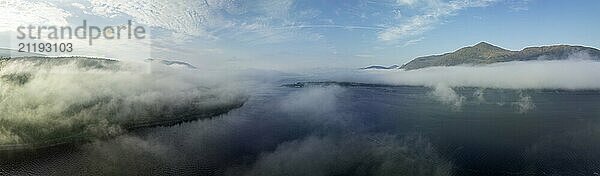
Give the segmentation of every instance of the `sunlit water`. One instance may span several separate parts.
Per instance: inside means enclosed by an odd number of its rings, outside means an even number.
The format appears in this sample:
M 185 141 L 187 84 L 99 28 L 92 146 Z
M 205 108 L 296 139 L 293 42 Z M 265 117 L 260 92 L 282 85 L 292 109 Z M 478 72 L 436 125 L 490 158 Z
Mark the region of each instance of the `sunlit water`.
M 113 139 L 23 152 L 3 152 L 0 164 L 0 174 L 56 174 L 129 174 L 270 175 L 498 175 L 592 175 L 600 173 L 600 91 L 518 90 L 483 89 L 473 88 L 438 88 L 366 85 L 338 85 L 313 84 L 295 87 L 275 85 L 252 96 L 244 106 L 224 115 L 174 126 L 141 129 Z

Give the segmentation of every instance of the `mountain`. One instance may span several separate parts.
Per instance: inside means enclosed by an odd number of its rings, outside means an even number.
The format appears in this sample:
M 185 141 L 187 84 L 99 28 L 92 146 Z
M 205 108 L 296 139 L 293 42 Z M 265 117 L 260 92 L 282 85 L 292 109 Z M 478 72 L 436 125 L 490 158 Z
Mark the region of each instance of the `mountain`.
M 157 59 L 152 59 L 150 58 L 145 60 L 145 61 L 151 63 L 158 63 L 173 67 L 187 68 L 190 69 L 197 69 L 197 67 L 193 65 L 186 62 L 180 61 L 169 60 Z
M 372 65 L 374 66 L 370 66 L 362 68 L 360 68 L 364 70 L 369 69 L 397 69 L 400 67 L 397 65 L 393 65 L 388 67 L 377 65 Z
M 513 51 L 504 49 L 485 42 L 481 42 L 473 46 L 462 48 L 454 52 L 438 55 L 419 57 L 401 66 L 400 69 L 411 70 L 435 66 L 451 66 L 468 64 L 466 65 L 481 65 L 502 62 L 518 61 L 541 60 L 564 60 L 575 54 L 588 54 L 592 60 L 600 60 L 600 50 L 593 48 L 580 46 L 560 45 L 536 47 L 529 47 L 519 51 Z

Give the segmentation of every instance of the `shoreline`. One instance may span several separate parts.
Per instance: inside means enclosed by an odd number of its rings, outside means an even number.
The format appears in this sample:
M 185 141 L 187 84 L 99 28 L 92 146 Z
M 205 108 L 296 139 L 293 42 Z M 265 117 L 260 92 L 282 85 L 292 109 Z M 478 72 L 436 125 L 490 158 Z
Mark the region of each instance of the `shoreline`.
M 245 103 L 245 101 L 240 102 L 242 103 L 238 103 L 227 106 L 220 107 L 204 113 L 188 115 L 181 118 L 164 120 L 150 121 L 143 122 L 132 124 L 125 124 L 120 126 L 126 131 L 123 134 L 130 132 L 134 130 L 145 128 L 162 127 L 174 126 L 175 125 L 205 119 L 211 118 L 219 116 L 224 115 L 234 110 L 242 107 Z M 47 140 L 42 142 L 34 143 L 10 144 L 0 144 L 0 154 L 15 152 L 19 152 L 40 150 L 50 148 L 67 145 L 81 143 L 87 143 L 92 141 L 95 139 L 88 136 L 84 136 L 81 133 L 70 136 L 55 139 Z M 107 139 L 111 139 L 122 134 L 106 138 Z

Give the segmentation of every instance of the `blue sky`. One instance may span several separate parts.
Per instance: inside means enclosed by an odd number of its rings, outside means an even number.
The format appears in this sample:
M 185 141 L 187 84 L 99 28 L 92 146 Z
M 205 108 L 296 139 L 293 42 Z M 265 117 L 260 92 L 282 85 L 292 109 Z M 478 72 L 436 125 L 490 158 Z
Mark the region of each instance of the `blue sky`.
M 51 0 L 47 1 L 27 0 L 9 0 L 0 3 L 0 31 L 0 35 L 6 35 L 15 29 L 16 24 L 31 24 L 78 25 L 85 19 L 97 25 L 109 25 L 122 24 L 130 19 L 151 29 L 152 39 L 144 42 L 110 43 L 79 50 L 80 55 L 95 55 L 125 59 L 137 58 L 134 54 L 141 54 L 139 45 L 150 47 L 147 57 L 182 60 L 206 67 L 223 67 L 293 69 L 317 67 L 358 67 L 374 64 L 388 65 L 405 63 L 415 57 L 452 51 L 458 48 L 484 41 L 510 49 L 517 50 L 527 46 L 558 44 L 568 44 L 600 47 L 600 38 L 596 31 L 600 31 L 600 1 L 590 0 L 563 1 L 555 0 L 413 0 L 334 0 L 318 1 L 286 0 L 274 1 L 262 0 L 250 1 L 228 0 L 186 0 L 169 2 L 160 0 Z M 0 43 L 3 47 L 16 48 L 10 43 Z

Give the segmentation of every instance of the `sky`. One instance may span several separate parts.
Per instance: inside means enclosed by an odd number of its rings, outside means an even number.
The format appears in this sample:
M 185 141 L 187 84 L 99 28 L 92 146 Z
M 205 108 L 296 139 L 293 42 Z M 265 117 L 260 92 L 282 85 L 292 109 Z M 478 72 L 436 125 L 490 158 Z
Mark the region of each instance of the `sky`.
M 182 0 L 176 1 L 144 0 L 0 0 L 0 43 L 0 47 L 16 49 L 21 42 L 43 42 L 17 40 L 15 36 L 18 25 L 34 25 L 79 26 L 84 19 L 89 24 L 97 26 L 126 25 L 128 20 L 147 29 L 149 38 L 144 40 L 100 40 L 90 47 L 86 42 L 69 39 L 55 40 L 41 39 L 45 42 L 72 42 L 76 50 L 71 53 L 48 53 L 48 55 L 82 55 L 115 58 L 125 60 L 140 60 L 152 58 L 187 61 L 201 68 L 254 68 L 280 70 L 315 68 L 356 68 L 371 65 L 401 65 L 416 57 L 448 52 L 484 41 L 512 50 L 519 50 L 528 46 L 568 44 L 600 48 L 600 37 L 596 31 L 600 31 L 600 1 L 592 0 L 563 1 L 559 0 L 365 0 L 257 0 L 251 1 L 229 0 Z

